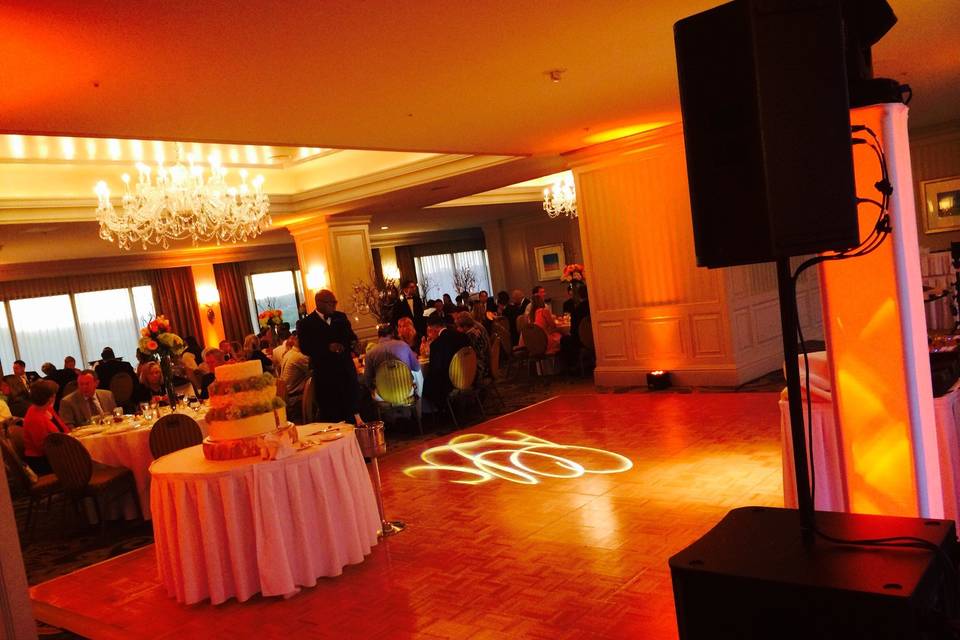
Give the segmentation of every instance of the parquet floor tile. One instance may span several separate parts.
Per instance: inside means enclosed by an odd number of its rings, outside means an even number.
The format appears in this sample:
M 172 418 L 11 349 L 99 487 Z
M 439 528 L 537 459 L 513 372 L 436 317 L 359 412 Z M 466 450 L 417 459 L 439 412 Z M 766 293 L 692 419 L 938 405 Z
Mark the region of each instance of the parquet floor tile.
M 471 486 L 449 482 L 467 477 L 450 472 L 405 474 L 403 470 L 421 464 L 421 451 L 448 443 L 447 436 L 388 455 L 380 460 L 387 516 L 407 520 L 408 531 L 380 543 L 366 560 L 288 600 L 256 597 L 245 603 L 180 606 L 158 584 L 152 546 L 35 586 L 31 591 L 42 620 L 94 637 L 169 638 L 414 638 L 649 639 L 677 637 L 668 557 L 706 532 L 731 508 L 748 504 L 781 505 L 782 495 L 777 394 L 696 394 L 593 394 L 562 396 L 489 421 L 457 434 L 482 434 L 516 440 L 514 430 L 559 444 L 593 447 L 622 454 L 634 463 L 628 471 L 567 478 L 538 476 L 538 484 L 516 484 L 499 478 Z M 545 457 L 526 454 L 520 459 L 533 470 L 563 476 L 571 469 Z M 589 468 L 612 459 L 584 451 L 568 450 L 561 454 Z M 488 460 L 507 464 L 510 454 L 494 454 Z

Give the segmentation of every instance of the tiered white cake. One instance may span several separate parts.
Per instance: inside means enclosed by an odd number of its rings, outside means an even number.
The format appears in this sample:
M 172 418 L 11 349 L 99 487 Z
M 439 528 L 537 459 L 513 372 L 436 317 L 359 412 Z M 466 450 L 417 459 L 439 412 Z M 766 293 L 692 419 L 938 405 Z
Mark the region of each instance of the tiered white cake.
M 215 381 L 209 386 L 210 408 L 205 417 L 208 428 L 208 435 L 203 444 L 204 455 L 209 459 L 222 460 L 259 455 L 263 447 L 262 436 L 279 433 L 287 433 L 293 443 L 298 439 L 295 426 L 287 424 L 284 401 L 277 396 L 276 379 L 268 373 L 264 373 L 258 359 L 230 365 L 220 365 L 215 372 Z

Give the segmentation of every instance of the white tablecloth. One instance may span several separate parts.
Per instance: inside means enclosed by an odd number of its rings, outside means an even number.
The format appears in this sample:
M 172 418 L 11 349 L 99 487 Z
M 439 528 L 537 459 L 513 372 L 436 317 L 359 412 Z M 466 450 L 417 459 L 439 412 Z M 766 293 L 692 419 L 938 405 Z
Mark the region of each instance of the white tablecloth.
M 157 460 L 151 467 L 155 542 L 160 577 L 170 595 L 182 603 L 192 604 L 209 598 L 214 605 L 235 597 L 242 602 L 259 592 L 266 596 L 291 595 L 303 586 L 315 586 L 318 577 L 340 575 L 345 565 L 360 563 L 377 542 L 380 523 L 372 485 L 352 429 L 346 429 L 342 438 L 303 450 L 283 460 L 263 461 L 252 458 L 229 461 L 205 460 L 200 446 L 182 450 Z M 318 424 L 299 427 L 301 436 L 317 431 Z
M 88 451 L 94 461 L 113 466 L 120 466 L 128 468 L 132 471 L 136 482 L 141 510 L 145 520 L 151 519 L 150 496 L 150 479 L 149 468 L 153 461 L 149 445 L 150 427 L 142 427 L 119 433 L 110 434 L 104 433 L 82 437 L 83 429 L 78 430 L 79 439 Z M 206 435 L 206 424 L 200 416 L 189 410 L 184 413 L 197 420 L 202 432 Z M 132 504 L 124 507 L 124 516 L 131 518 L 135 517 L 136 511 Z M 111 517 L 120 517 L 118 513 Z

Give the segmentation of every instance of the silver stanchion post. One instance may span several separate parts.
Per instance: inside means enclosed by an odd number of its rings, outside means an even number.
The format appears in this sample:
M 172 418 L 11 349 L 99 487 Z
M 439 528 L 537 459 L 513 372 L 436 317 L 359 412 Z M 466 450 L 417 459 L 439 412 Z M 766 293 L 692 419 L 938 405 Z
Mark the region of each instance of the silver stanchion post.
M 381 484 L 378 462 L 378 457 L 386 453 L 386 445 L 384 431 L 384 423 L 379 421 L 357 425 L 355 433 L 363 455 L 371 459 L 377 504 L 381 523 L 381 536 L 386 537 L 394 535 L 404 530 L 406 526 L 404 522 L 399 520 L 388 521 L 385 516 L 382 499 Z

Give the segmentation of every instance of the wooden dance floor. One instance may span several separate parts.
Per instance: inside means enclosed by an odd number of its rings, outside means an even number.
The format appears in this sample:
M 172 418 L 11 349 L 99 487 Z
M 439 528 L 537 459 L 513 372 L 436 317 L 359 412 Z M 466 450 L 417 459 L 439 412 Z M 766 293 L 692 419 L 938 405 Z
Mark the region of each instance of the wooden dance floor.
M 667 558 L 705 532 L 731 508 L 752 504 L 782 506 L 777 394 L 670 394 L 597 394 L 560 396 L 455 434 L 484 434 L 520 443 L 493 442 L 470 449 L 472 456 L 484 448 L 501 450 L 474 462 L 450 452 L 436 452 L 435 463 L 473 467 L 474 471 L 415 469 L 425 448 L 445 445 L 452 436 L 439 437 L 380 459 L 387 516 L 407 521 L 408 530 L 377 545 L 367 560 L 288 599 L 256 597 L 245 603 L 178 605 L 158 583 L 152 545 L 31 588 L 37 618 L 88 637 L 105 638 L 546 638 L 675 638 L 677 634 Z M 510 452 L 533 442 L 527 435 L 557 444 L 600 449 L 537 447 L 510 459 Z M 634 465 L 624 472 L 625 461 L 602 451 L 625 455 Z

